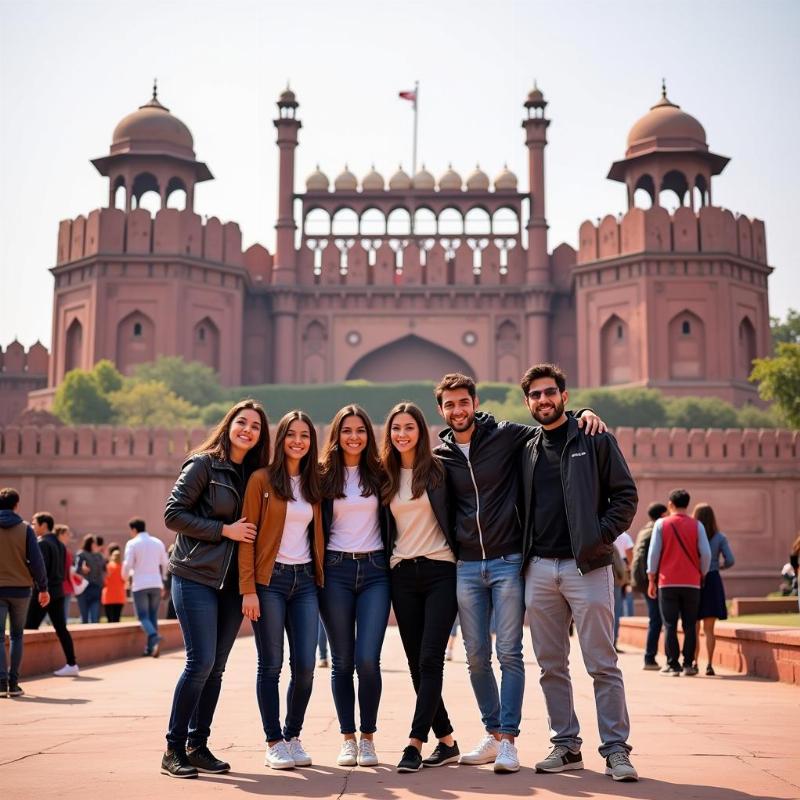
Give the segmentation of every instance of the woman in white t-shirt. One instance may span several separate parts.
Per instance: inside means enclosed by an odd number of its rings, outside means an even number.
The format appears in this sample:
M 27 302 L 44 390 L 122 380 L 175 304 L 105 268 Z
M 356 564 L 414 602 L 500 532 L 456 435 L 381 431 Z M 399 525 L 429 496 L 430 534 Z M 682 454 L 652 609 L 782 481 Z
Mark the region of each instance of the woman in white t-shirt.
M 398 772 L 416 772 L 424 766 L 436 767 L 459 760 L 459 750 L 453 736 L 453 728 L 442 699 L 442 687 L 445 650 L 457 611 L 456 580 L 456 544 L 451 525 L 444 470 L 431 448 L 427 424 L 421 410 L 413 403 L 401 402 L 391 410 L 386 420 L 381 458 L 386 478 L 381 498 L 387 511 L 392 602 L 417 698 L 408 742 L 398 767 Z M 432 728 L 439 744 L 423 763 L 421 748 Z
M 333 419 L 321 459 L 323 495 L 323 525 L 326 543 L 325 584 L 320 593 L 320 609 L 331 647 L 332 665 L 331 677 L 334 700 L 344 741 L 336 763 L 341 766 L 374 766 L 378 764 L 373 742 L 381 691 L 380 656 L 390 609 L 390 591 L 383 516 L 380 512 L 381 468 L 372 424 L 366 412 L 356 404 L 341 409 Z M 360 741 L 356 741 L 354 672 L 358 672 L 358 700 L 360 715 Z
M 311 693 L 316 651 L 318 615 L 318 588 L 323 582 L 324 540 L 322 526 L 316 433 L 311 419 L 303 411 L 291 411 L 278 424 L 273 458 L 269 467 L 255 471 L 247 482 L 242 515 L 258 529 L 254 542 L 241 542 L 238 553 L 239 589 L 242 595 L 242 613 L 251 621 L 258 654 L 256 694 L 267 744 L 265 765 L 275 769 L 286 769 L 313 763 L 299 738 Z M 284 659 L 284 631 L 289 641 L 291 677 L 288 689 L 285 725 L 280 727 L 279 679 Z

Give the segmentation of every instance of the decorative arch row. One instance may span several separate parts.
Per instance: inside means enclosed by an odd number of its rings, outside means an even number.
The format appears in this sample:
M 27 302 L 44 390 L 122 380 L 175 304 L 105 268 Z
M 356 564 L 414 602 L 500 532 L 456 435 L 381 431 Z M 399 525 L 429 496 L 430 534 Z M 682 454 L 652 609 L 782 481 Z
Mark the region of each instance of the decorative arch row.
M 648 208 L 657 205 L 663 206 L 670 194 L 674 196 L 678 206 L 691 206 L 694 210 L 711 204 L 710 188 L 704 174 L 696 174 L 692 183 L 683 171 L 674 169 L 666 173 L 662 178 L 660 184 L 657 189 L 653 176 L 648 173 L 642 174 L 638 179 L 633 188 L 631 207 Z
M 176 176 L 169 178 L 165 186 L 161 186 L 157 177 L 152 172 L 141 172 L 134 177 L 129 188 L 126 184 L 126 178 L 122 175 L 118 175 L 112 184 L 113 207 L 124 210 L 132 210 L 138 208 L 145 208 L 153 214 L 162 208 L 173 208 L 181 210 L 191 207 L 187 186 L 183 179 Z

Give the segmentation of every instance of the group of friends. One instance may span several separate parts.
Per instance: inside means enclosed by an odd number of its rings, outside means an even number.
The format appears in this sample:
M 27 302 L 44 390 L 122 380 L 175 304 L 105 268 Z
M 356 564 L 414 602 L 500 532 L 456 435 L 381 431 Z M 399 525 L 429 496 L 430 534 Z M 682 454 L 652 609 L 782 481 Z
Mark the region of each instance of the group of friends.
M 279 770 L 310 765 L 313 761 L 300 738 L 313 680 L 319 614 L 330 640 L 332 691 L 342 738 L 338 766 L 376 766 L 379 762 L 375 746 L 381 687 L 380 655 L 391 607 L 395 615 L 416 697 L 408 740 L 397 769 L 403 773 L 450 764 L 492 764 L 496 773 L 516 772 L 524 685 L 523 630 L 526 609 L 550 727 L 550 752 L 534 766 L 539 773 L 583 768 L 580 736 L 568 667 L 569 627 L 573 619 L 586 667 L 593 680 L 604 769 L 615 781 L 639 779 L 630 759 L 629 722 L 623 680 L 614 646 L 613 542 L 631 524 L 638 502 L 636 486 L 615 439 L 590 408 L 567 413 L 568 394 L 564 372 L 550 363 L 532 366 L 521 379 L 522 397 L 536 424 L 528 427 L 481 413 L 474 379 L 459 373 L 445 374 L 434 393 L 445 426 L 433 448 L 422 411 L 414 403 L 400 402 L 388 413 L 380 445 L 366 411 L 353 404 L 336 413 L 319 453 L 313 421 L 303 411 L 292 411 L 279 420 L 272 444 L 266 412 L 255 400 L 239 401 L 185 463 L 165 506 L 165 524 L 178 535 L 170 557 L 173 602 L 184 636 L 187 662 L 175 688 L 161 770 L 182 779 L 230 770 L 207 746 L 226 662 L 244 615 L 252 623 L 258 655 L 256 690 L 266 743 L 265 765 Z M 460 618 L 469 674 L 485 734 L 472 750 L 461 753 L 442 695 L 445 652 L 456 615 Z M 287 638 L 291 673 L 283 716 L 278 693 Z M 501 678 L 499 686 L 492 668 L 492 625 Z M 421 752 L 432 732 L 437 744 L 426 758 Z

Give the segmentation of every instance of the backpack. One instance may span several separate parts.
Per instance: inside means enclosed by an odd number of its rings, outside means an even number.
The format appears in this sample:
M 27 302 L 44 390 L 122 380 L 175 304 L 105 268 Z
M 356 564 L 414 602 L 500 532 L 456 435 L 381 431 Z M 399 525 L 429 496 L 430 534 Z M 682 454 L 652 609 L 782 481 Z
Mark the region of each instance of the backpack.
M 628 582 L 627 570 L 624 562 L 616 546 L 612 546 L 612 568 L 616 587 L 617 586 L 625 586 Z
M 652 534 L 653 528 L 652 522 L 642 529 L 637 537 L 631 567 L 631 581 L 633 589 L 646 595 L 649 581 L 647 574 L 647 562 Z

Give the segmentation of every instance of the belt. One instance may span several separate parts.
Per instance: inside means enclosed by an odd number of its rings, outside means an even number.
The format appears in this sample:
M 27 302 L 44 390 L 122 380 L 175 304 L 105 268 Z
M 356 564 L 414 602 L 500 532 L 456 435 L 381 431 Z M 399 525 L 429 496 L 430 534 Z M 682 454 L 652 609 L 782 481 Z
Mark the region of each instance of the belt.
M 339 552 L 343 558 L 358 560 L 368 559 L 375 554 L 379 554 L 383 552 L 382 550 L 374 550 L 376 551 L 356 552 L 332 551 L 333 552 Z

